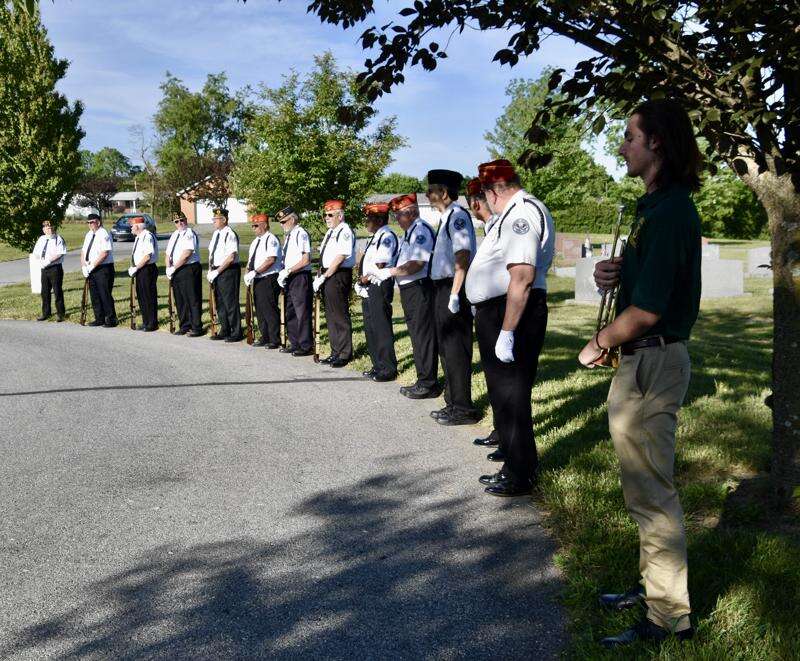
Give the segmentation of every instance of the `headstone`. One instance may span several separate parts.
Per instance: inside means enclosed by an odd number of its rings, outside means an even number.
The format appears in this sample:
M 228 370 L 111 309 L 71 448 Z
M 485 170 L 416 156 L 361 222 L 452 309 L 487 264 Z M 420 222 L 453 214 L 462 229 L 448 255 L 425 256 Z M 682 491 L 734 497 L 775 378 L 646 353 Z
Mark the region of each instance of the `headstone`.
M 748 268 L 747 272 L 749 276 L 753 276 L 768 277 L 772 275 L 772 270 L 768 267 L 771 262 L 771 248 L 767 246 L 747 250 L 748 264 Z
M 581 258 L 582 250 L 582 241 L 578 239 L 568 238 L 564 238 L 562 245 L 562 257 L 568 261 L 573 261 Z
M 716 298 L 744 296 L 743 262 L 739 260 L 717 259 L 703 259 L 702 264 L 702 281 L 701 298 Z
M 41 269 L 38 258 L 33 254 L 29 254 L 29 263 L 31 287 L 31 293 L 36 294 L 41 294 Z
M 702 259 L 711 259 L 720 260 L 720 248 L 719 244 L 713 244 L 707 243 L 702 245 Z
M 611 253 L 612 243 L 608 243 L 603 243 L 601 246 L 601 256 L 605 259 L 611 258 Z M 620 256 L 624 250 L 627 240 L 627 236 L 622 236 L 619 240 L 617 246 L 616 252 L 616 256 Z
M 575 297 L 574 301 L 577 303 L 584 303 L 599 304 L 601 298 L 593 278 L 595 264 L 601 259 L 593 257 L 591 258 L 582 258 L 577 260 L 575 266 Z
M 705 237 L 701 237 L 701 242 L 703 247 L 704 246 L 708 245 L 709 241 L 709 238 Z
M 575 267 L 554 267 L 554 274 L 558 277 L 565 277 L 574 278 L 576 275 L 576 271 Z

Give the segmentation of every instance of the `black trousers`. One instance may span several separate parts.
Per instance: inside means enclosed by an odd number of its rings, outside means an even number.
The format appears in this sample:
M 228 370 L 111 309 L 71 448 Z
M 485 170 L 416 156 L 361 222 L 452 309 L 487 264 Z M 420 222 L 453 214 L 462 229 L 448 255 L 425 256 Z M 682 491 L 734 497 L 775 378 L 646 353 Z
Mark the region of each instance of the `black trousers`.
M 94 315 L 95 321 L 107 323 L 117 323 L 117 319 L 112 292 L 115 278 L 114 263 L 102 265 L 94 269 L 89 275 L 89 285 L 90 297 Z
M 352 269 L 338 269 L 338 270 L 324 281 L 322 290 L 329 340 L 331 347 L 331 354 L 341 359 L 351 360 L 353 351 L 352 344 L 352 325 L 349 304 L 349 300 L 352 283 Z
M 473 337 L 473 318 L 470 304 L 466 297 L 463 285 L 459 294 L 459 310 L 455 315 L 449 311 L 448 304 L 453 282 L 452 278 L 433 281 L 435 295 L 434 312 L 438 349 L 445 377 L 445 385 L 444 398 L 447 405 L 452 407 L 455 413 L 474 415 L 476 411 L 471 396 Z
M 155 328 L 158 326 L 157 317 L 157 279 L 158 271 L 155 264 L 149 264 L 136 271 L 135 278 L 136 293 L 142 318 L 142 322 L 145 328 Z
M 280 343 L 280 318 L 279 303 L 280 287 L 277 282 L 277 272 L 254 280 L 252 286 L 255 311 L 261 337 L 268 343 L 276 345 Z
M 438 387 L 438 350 L 433 315 L 434 294 L 432 282 L 428 277 L 400 286 L 401 302 L 412 345 L 413 355 L 417 376 L 416 385 L 428 389 Z
M 202 331 L 202 276 L 200 263 L 194 263 L 183 265 L 174 272 L 172 280 L 173 295 L 179 322 L 179 329 L 183 331 L 191 330 L 197 332 Z
M 65 309 L 63 291 L 63 268 L 61 264 L 56 264 L 48 266 L 41 271 L 41 284 L 42 316 L 51 316 L 51 290 L 54 294 L 57 315 L 65 316 Z
M 495 428 L 499 435 L 500 447 L 507 458 L 502 470 L 516 480 L 530 479 L 535 475 L 538 462 L 532 423 L 531 395 L 546 329 L 548 314 L 545 291 L 538 289 L 532 289 L 526 307 L 514 333 L 514 360 L 510 363 L 503 363 L 496 357 L 495 346 L 505 314 L 506 296 L 495 298 L 477 305 L 475 320 L 482 365 L 486 380 L 489 398 L 495 418 Z
M 397 375 L 397 361 L 394 344 L 394 337 L 392 321 L 392 304 L 394 292 L 394 278 L 383 281 L 380 285 L 372 284 L 368 286 L 368 298 L 362 298 L 362 309 L 366 339 L 373 369 L 381 375 Z
M 289 347 L 294 350 L 308 351 L 313 348 L 312 325 L 311 315 L 312 311 L 312 297 L 311 274 L 307 270 L 299 273 L 290 275 L 285 284 L 285 318 Z
M 219 326 L 218 334 L 222 336 L 242 337 L 241 315 L 239 295 L 240 295 L 240 287 L 241 271 L 238 264 L 233 264 L 219 274 L 213 284 L 215 291 L 216 309 Z

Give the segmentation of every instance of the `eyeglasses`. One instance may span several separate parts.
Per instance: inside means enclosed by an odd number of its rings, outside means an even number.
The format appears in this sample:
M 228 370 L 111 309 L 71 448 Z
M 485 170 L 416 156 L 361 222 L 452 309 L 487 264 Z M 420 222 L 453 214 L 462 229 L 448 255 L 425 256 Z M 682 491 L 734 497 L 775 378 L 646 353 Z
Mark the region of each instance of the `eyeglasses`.
M 252 229 L 256 229 L 261 225 L 257 224 L 251 224 L 251 227 Z
M 95 219 L 90 219 L 92 220 L 86 220 L 87 224 L 95 224 L 99 223 L 99 221 Z
M 326 212 L 323 217 L 330 218 L 334 217 L 338 215 L 338 212 L 334 212 L 328 213 Z
M 174 223 L 175 224 L 179 224 L 188 222 L 184 219 L 178 219 L 173 221 Z

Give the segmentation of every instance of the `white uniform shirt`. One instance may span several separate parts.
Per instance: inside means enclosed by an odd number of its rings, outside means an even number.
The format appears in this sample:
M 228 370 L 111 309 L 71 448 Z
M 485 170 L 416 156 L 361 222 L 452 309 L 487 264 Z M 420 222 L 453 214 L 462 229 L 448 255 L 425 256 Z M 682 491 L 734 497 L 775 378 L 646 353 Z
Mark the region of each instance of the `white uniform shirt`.
M 175 230 L 171 235 L 166 248 L 166 253 L 169 257 L 172 264 L 174 267 L 174 262 L 185 250 L 190 250 L 193 252 L 183 264 L 190 264 L 200 262 L 199 245 L 199 241 L 197 236 L 193 230 L 187 227 L 185 230 Z
M 499 218 L 499 214 L 492 214 L 489 218 L 485 223 L 484 228 L 484 236 L 487 236 L 493 225 Z
M 219 230 L 215 230 L 212 236 L 209 251 L 209 260 L 210 268 L 217 268 L 230 254 L 234 254 L 233 264 L 239 264 L 239 258 L 238 252 L 239 246 L 239 242 L 238 235 L 228 226 Z
M 394 232 L 386 225 L 378 229 L 370 239 L 365 250 L 362 262 L 361 273 L 363 274 L 367 269 L 376 267 L 379 264 L 385 264 L 387 268 L 394 266 L 398 256 L 400 241 Z
M 302 259 L 304 253 L 311 254 L 311 245 L 309 236 L 305 229 L 298 225 L 293 228 L 289 232 L 284 238 L 283 249 L 284 268 L 290 269 Z M 310 263 L 302 268 L 300 272 L 312 270 Z
M 442 213 L 436 237 L 435 247 L 432 258 L 431 277 L 434 281 L 453 277 L 455 273 L 455 253 L 462 250 L 470 250 L 470 260 L 476 255 L 476 240 L 474 228 L 470 214 L 460 206 L 453 203 Z
M 510 199 L 499 218 L 491 227 L 487 236 L 481 244 L 468 272 L 465 285 L 467 298 L 473 305 L 506 294 L 510 283 L 509 264 L 529 264 L 535 267 L 535 275 L 532 288 L 546 290 L 546 274 L 551 264 L 554 252 L 555 230 L 551 215 L 543 203 L 521 189 Z
M 411 275 L 396 276 L 396 283 L 401 286 L 430 276 L 430 262 L 434 247 L 434 232 L 431 226 L 418 217 L 405 233 L 400 245 L 396 264 L 397 268 L 410 261 L 421 261 L 424 265 L 420 270 Z
M 93 264 L 101 252 L 107 251 L 108 253 L 101 263 L 101 265 L 110 264 L 114 264 L 113 249 L 113 244 L 110 235 L 104 227 L 99 227 L 96 232 L 88 231 L 83 242 L 82 253 L 87 259 L 88 262 Z
M 275 257 L 275 260 L 270 268 L 266 271 L 262 273 L 256 272 L 256 280 L 278 272 L 282 269 L 282 250 L 279 240 L 271 232 L 267 232 L 262 236 L 256 238 L 251 244 L 248 253 L 247 271 L 254 270 L 270 257 Z
M 329 268 L 335 257 L 344 254 L 345 258 L 338 268 L 353 268 L 355 264 L 355 234 L 345 222 L 341 222 L 337 227 L 329 229 L 323 239 L 320 250 L 320 262 L 323 269 Z
M 156 239 L 150 231 L 145 230 L 135 237 L 134 247 L 131 255 L 132 265 L 137 265 L 146 255 L 150 255 L 147 264 L 153 264 L 157 263 L 158 255 L 158 248 Z
M 63 263 L 63 257 L 66 252 L 66 245 L 63 238 L 56 234 L 50 236 L 44 235 L 37 240 L 32 252 L 37 258 L 46 260 L 48 266 Z

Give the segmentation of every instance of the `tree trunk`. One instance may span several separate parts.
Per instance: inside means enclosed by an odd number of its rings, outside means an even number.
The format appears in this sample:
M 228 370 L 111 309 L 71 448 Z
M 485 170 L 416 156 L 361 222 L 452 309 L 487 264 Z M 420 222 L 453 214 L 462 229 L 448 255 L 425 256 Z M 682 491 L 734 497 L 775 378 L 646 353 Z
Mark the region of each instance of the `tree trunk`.
M 773 414 L 771 480 L 777 503 L 784 507 L 793 502 L 796 508 L 800 503 L 800 196 L 794 189 L 788 176 L 777 177 L 768 172 L 758 175 L 753 187 L 767 212 L 770 230 L 774 290 L 773 299 L 773 361 L 772 368 L 773 390 Z

